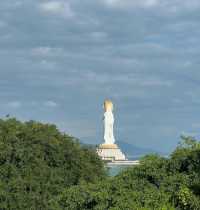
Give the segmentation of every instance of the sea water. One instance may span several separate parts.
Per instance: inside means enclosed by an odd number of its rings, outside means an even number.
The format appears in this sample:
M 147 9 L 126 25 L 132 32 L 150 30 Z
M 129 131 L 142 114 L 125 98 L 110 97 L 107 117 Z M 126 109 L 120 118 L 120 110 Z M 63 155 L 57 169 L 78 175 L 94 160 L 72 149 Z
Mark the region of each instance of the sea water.
M 115 176 L 121 172 L 122 171 L 128 168 L 129 167 L 131 166 L 124 166 L 118 165 L 116 166 L 112 166 L 108 167 L 108 172 L 109 176 Z

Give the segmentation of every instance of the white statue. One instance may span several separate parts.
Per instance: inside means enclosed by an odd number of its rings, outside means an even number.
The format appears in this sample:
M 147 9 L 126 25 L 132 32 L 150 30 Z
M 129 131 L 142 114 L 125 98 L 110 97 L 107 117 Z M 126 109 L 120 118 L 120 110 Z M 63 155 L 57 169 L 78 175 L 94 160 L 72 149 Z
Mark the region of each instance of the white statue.
M 113 110 L 113 103 L 109 100 L 105 100 L 104 103 L 104 111 L 105 109 L 104 116 L 104 143 L 100 145 L 99 146 L 97 149 L 97 153 L 103 160 L 110 161 L 122 161 L 126 160 L 126 158 L 122 151 L 120 149 L 116 143 L 115 145 L 115 140 L 113 132 L 114 121 Z
M 113 103 L 109 100 L 105 100 L 104 105 L 104 111 L 105 109 L 104 118 L 104 137 L 105 143 L 103 144 L 115 144 L 115 140 L 113 132 L 114 118 L 112 111 L 113 111 Z

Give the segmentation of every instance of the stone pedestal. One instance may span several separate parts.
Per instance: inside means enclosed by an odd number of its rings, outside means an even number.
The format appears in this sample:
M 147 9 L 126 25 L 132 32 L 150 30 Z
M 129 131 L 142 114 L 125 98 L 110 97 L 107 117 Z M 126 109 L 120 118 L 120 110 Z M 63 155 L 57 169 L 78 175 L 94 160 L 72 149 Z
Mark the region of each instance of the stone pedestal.
M 112 162 L 115 161 L 126 160 L 126 157 L 125 156 L 120 149 L 116 144 L 101 144 L 97 149 L 97 154 L 103 159 L 101 160 L 112 161 Z

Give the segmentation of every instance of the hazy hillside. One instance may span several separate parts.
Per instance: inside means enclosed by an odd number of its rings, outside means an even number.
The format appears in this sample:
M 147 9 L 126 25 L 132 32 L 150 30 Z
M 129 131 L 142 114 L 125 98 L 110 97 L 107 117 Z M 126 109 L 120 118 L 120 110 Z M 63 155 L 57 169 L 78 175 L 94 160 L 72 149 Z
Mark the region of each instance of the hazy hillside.
M 154 149 L 148 148 L 144 148 L 138 147 L 134 145 L 124 142 L 120 141 L 117 142 L 117 143 L 125 154 L 128 159 L 136 159 L 147 154 L 154 153 L 161 154 L 161 152 L 153 150 Z
M 146 148 L 138 147 L 134 145 L 127 143 L 128 142 L 116 141 L 117 145 L 118 145 L 129 160 L 132 160 L 140 158 L 140 157 L 145 155 L 154 153 L 155 155 L 155 153 L 160 155 L 164 155 L 164 154 L 158 151 L 154 150 L 150 148 Z M 90 144 L 86 144 L 88 146 L 92 148 L 94 148 L 98 145 Z M 85 145 L 83 142 L 81 143 L 84 145 Z

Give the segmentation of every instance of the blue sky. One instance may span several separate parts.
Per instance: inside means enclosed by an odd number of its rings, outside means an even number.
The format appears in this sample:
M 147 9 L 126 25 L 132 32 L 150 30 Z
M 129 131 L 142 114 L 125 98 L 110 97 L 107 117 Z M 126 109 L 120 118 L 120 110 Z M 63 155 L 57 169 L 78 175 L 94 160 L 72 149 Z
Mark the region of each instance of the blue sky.
M 88 143 L 99 143 L 103 142 L 102 123 L 103 112 L 102 105 L 104 99 L 108 98 L 112 99 L 115 105 L 115 116 L 116 120 L 115 135 L 117 140 L 124 141 L 140 147 L 145 147 L 168 153 L 174 149 L 182 134 L 200 137 L 200 51 L 200 0 L 83 0 L 1 0 L 0 5 L 0 114 L 2 118 L 9 114 L 22 120 L 38 120 L 44 122 L 55 123 L 62 130 Z

